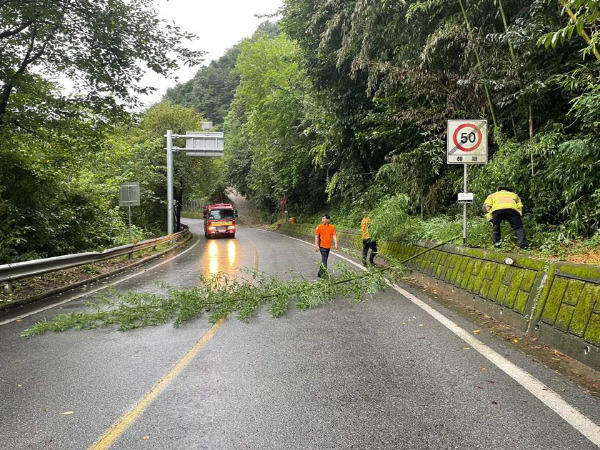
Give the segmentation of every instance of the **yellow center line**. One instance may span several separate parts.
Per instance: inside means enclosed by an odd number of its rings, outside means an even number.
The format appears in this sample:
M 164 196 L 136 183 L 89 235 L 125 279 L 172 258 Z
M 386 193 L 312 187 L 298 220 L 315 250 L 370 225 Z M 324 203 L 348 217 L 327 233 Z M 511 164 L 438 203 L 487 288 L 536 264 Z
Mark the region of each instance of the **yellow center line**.
M 210 329 L 188 352 L 161 380 L 157 382 L 147 394 L 142 398 L 138 402 L 132 409 L 116 421 L 112 425 L 97 441 L 87 449 L 91 450 L 109 449 L 128 428 L 131 424 L 135 422 L 160 394 L 183 370 L 193 359 L 213 336 L 219 327 L 224 323 L 225 319 L 219 319 Z
M 143 413 L 164 390 L 184 369 L 193 359 L 213 336 L 218 329 L 226 320 L 223 318 L 216 322 L 210 329 L 188 352 L 183 358 L 176 363 L 173 367 L 162 379 L 157 382 L 145 396 L 140 399 L 132 409 L 112 424 L 110 428 L 93 444 L 87 450 L 98 450 L 109 449 L 124 433 Z M 259 258 L 259 254 L 256 245 L 252 242 L 254 249 L 254 270 L 258 270 Z

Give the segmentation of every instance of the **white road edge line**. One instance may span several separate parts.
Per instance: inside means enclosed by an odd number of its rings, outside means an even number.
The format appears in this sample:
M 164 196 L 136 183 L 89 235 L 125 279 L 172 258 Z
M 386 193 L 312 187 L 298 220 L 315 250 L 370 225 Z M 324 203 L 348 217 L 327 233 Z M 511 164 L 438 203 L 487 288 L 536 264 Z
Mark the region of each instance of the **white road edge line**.
M 412 294 L 398 286 L 387 281 L 389 285 L 400 294 L 422 309 L 464 341 L 542 402 L 549 408 L 555 412 L 569 424 L 594 444 L 600 447 L 600 427 L 540 381 L 527 372 L 508 360 L 486 345 L 442 314 Z M 334 255 L 356 266 L 362 270 L 366 270 L 363 266 L 337 253 L 332 251 Z M 285 235 L 284 236 L 311 246 L 315 244 L 303 240 Z
M 8 324 L 39 313 L 44 311 L 67 303 L 75 300 L 95 293 L 99 291 L 118 284 L 140 275 L 154 269 L 183 255 L 191 250 L 200 243 L 199 239 L 194 245 L 182 252 L 166 260 L 152 266 L 142 271 L 133 274 L 106 285 L 101 286 L 97 288 L 80 294 L 73 297 L 51 305 L 18 316 L 4 321 L 0 321 L 0 326 Z

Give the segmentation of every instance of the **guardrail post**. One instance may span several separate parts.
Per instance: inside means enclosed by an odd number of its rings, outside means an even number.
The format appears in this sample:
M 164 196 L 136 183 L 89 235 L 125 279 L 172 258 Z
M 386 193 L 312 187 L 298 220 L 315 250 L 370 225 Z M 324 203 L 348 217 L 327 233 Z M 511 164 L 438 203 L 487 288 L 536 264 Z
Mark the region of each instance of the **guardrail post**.
M 29 261 L 19 262 L 11 264 L 0 264 L 0 292 L 10 293 L 13 289 L 13 283 L 18 280 L 26 278 L 93 263 L 104 260 L 120 257 L 127 255 L 132 259 L 134 253 L 151 247 L 155 249 L 160 245 L 167 242 L 176 241 L 189 234 L 189 229 L 186 227 L 184 232 L 182 232 L 159 238 L 151 239 L 135 244 L 130 244 L 108 249 L 102 252 L 87 252 Z

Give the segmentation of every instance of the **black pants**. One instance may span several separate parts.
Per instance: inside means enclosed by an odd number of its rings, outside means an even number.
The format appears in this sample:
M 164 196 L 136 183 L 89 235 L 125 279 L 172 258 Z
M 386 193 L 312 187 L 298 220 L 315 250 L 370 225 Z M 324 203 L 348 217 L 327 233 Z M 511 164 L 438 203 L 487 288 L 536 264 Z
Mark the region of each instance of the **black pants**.
M 328 268 L 327 267 L 327 265 L 328 257 L 330 252 L 330 248 L 319 247 L 320 254 L 322 259 L 320 267 L 319 266 L 318 276 L 320 276 L 324 273 L 324 269 Z
M 512 228 L 516 232 L 518 243 L 521 248 L 527 248 L 528 244 L 526 238 L 520 213 L 513 209 L 503 209 L 492 212 L 493 240 L 494 244 L 500 243 L 501 235 L 500 226 L 503 220 L 508 220 Z
M 369 262 L 373 265 L 375 256 L 378 252 L 376 240 L 367 239 L 363 239 L 363 243 L 362 260 L 364 266 L 367 262 L 367 255 L 370 248 L 371 252 L 369 259 Z

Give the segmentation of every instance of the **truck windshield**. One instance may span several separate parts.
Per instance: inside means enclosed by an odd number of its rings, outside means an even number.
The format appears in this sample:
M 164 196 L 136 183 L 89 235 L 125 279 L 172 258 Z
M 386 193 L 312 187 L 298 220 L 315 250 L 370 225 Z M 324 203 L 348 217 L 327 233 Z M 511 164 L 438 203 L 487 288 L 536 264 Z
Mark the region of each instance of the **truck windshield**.
M 211 210 L 209 214 L 209 219 L 234 219 L 234 214 L 233 210 L 232 210 L 226 209 L 228 210 Z

